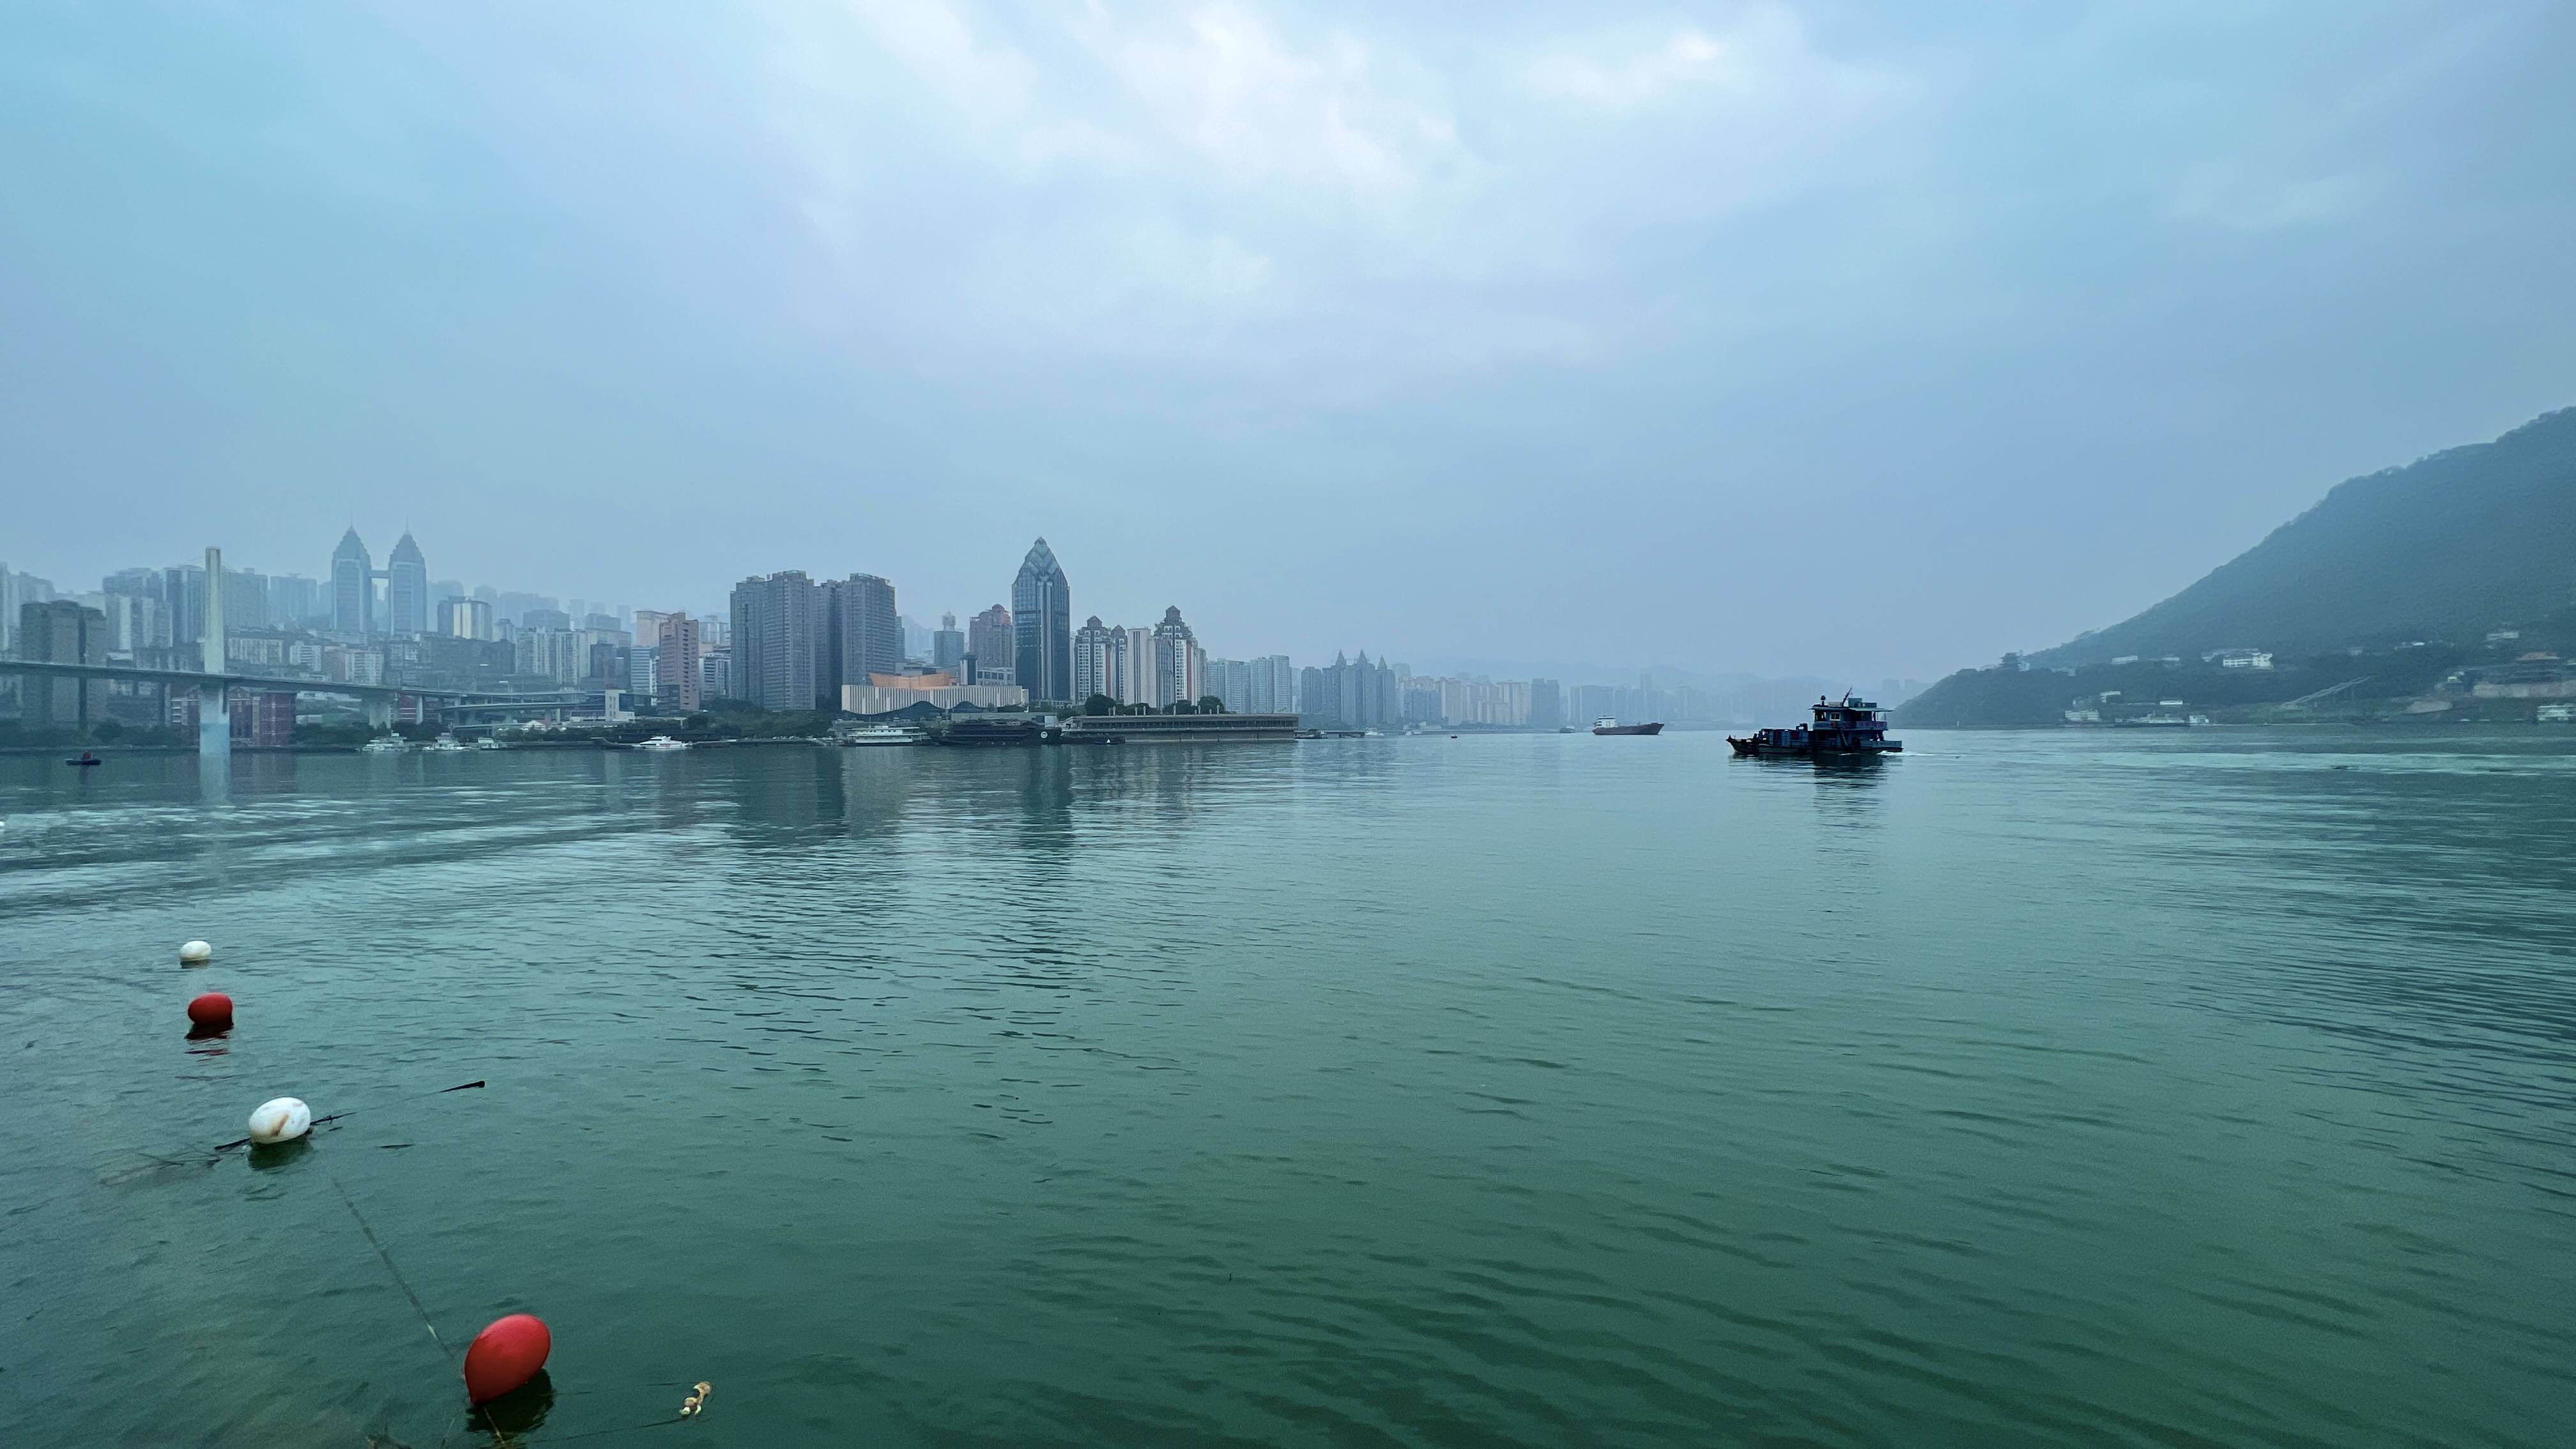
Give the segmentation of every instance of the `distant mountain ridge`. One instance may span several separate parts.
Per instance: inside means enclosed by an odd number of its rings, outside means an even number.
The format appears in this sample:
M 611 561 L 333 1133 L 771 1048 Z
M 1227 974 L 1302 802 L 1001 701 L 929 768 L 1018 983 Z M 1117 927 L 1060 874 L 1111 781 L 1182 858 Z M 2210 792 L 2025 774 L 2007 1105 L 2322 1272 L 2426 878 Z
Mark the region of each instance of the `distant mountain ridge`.
M 2197 655 L 2219 649 L 2249 647 L 2296 655 L 2424 640 L 2475 640 L 2494 627 L 2565 607 L 2576 598 L 2576 407 L 2550 412 L 2487 443 L 2459 447 L 2339 484 L 2313 507 L 2177 594 L 2120 623 L 2032 656 L 2034 665 L 2079 666 L 2126 656 Z

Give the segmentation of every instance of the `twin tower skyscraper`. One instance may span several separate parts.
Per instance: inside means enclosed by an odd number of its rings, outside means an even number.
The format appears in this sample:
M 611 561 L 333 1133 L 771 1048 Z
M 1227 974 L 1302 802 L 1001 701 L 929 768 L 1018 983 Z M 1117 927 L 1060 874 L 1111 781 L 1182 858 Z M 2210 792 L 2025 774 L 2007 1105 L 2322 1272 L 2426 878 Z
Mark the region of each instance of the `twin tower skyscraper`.
M 332 554 L 330 594 L 332 631 L 357 637 L 417 635 L 431 630 L 430 582 L 423 554 L 407 530 L 397 542 L 383 571 L 374 570 L 370 553 L 352 526 Z M 381 580 L 385 585 L 383 608 L 378 610 L 374 585 Z

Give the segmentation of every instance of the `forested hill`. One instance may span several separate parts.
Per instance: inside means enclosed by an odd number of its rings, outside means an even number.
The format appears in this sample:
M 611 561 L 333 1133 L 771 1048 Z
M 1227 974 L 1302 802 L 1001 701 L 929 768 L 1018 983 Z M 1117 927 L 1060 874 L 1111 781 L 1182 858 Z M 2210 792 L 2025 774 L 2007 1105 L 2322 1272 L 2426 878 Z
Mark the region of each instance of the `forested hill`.
M 2559 609 L 2576 597 L 2576 407 L 2549 413 L 2489 443 L 2460 447 L 2338 485 L 2312 508 L 2178 594 L 2129 619 L 2032 657 L 2035 665 L 2085 665 L 2127 655 L 2196 657 L 2208 651 L 2247 646 L 2298 656 L 2355 646 L 2380 647 L 2416 640 L 2474 640 L 2495 627 Z

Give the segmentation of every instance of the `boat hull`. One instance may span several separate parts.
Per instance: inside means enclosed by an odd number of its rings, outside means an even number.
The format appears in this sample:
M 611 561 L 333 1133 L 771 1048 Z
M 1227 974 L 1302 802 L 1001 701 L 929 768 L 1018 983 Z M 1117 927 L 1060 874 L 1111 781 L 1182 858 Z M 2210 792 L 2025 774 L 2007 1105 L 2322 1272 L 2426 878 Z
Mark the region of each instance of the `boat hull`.
M 1657 736 L 1664 726 L 1661 722 L 1631 725 L 1595 726 L 1590 732 L 1597 736 Z
M 1759 758 L 1870 759 L 1903 752 L 1901 743 L 1895 742 L 1863 747 L 1802 745 L 1796 746 L 1771 744 L 1757 740 L 1729 736 L 1728 741 L 1736 756 Z

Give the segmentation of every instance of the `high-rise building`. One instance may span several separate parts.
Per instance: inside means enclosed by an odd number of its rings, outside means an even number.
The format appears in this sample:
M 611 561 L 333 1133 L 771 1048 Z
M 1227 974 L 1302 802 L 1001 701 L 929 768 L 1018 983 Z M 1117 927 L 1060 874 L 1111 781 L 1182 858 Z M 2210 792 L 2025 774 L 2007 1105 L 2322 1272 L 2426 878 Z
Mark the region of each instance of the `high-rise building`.
M 652 647 L 658 644 L 660 637 L 660 627 L 662 620 L 670 616 L 666 611 L 647 610 L 635 610 L 632 629 L 634 643 L 639 646 Z
M 29 602 L 21 605 L 17 635 L 18 657 L 28 660 L 83 664 L 105 664 L 110 643 L 105 613 L 66 598 L 45 602 Z M 72 727 L 82 729 L 107 718 L 107 681 L 31 675 L 20 680 L 22 718 L 27 726 L 38 728 Z
M 837 704 L 843 685 L 866 685 L 871 674 L 899 672 L 904 654 L 894 586 L 882 577 L 863 573 L 823 583 L 824 666 L 818 671 L 818 689 Z
M 326 601 L 321 579 L 305 577 L 297 572 L 274 572 L 268 578 L 268 621 L 280 629 L 313 629 L 330 616 L 330 604 Z
M 1156 705 L 1155 632 L 1151 627 L 1122 627 L 1117 630 L 1116 653 L 1116 678 L 1118 687 L 1114 695 L 1122 705 Z
M 222 581 L 223 619 L 228 630 L 269 628 L 278 623 L 271 615 L 269 579 L 257 571 L 226 568 Z
M 1295 674 L 1288 655 L 1263 656 L 1249 663 L 1246 698 L 1243 713 L 1290 713 L 1295 711 Z
M 1302 670 L 1296 710 L 1311 722 L 1346 729 L 1370 729 L 1399 724 L 1403 718 L 1403 704 L 1393 666 L 1383 663 L 1372 664 L 1364 651 L 1354 661 L 1338 653 L 1332 666 Z
M 710 651 L 701 655 L 698 662 L 701 701 L 732 698 L 731 651 L 727 648 Z
M 664 614 L 659 621 L 653 696 L 662 709 L 694 714 L 702 705 L 703 689 L 697 624 L 684 613 Z
M 116 637 L 115 647 L 125 650 L 166 647 L 171 644 L 172 620 L 168 606 L 164 572 L 158 569 L 138 568 L 119 571 L 106 577 L 102 584 L 111 631 Z
M 99 595 L 107 627 L 110 651 L 131 656 L 136 651 L 156 648 L 166 622 L 158 601 L 152 598 L 110 591 Z
M 1203 659 L 1193 632 L 1183 619 L 1177 606 L 1170 606 L 1153 632 L 1154 704 L 1158 707 L 1195 702 L 1201 695 Z
M 1566 723 L 1558 681 L 1534 678 L 1529 683 L 1527 723 L 1531 728 L 1551 730 L 1560 728 Z
M 489 602 L 477 598 L 449 597 L 442 600 L 439 607 L 438 631 L 453 637 L 477 640 L 494 639 L 492 610 Z
M 1218 699 L 1229 712 L 1240 713 L 1256 712 L 1260 708 L 1253 703 L 1255 664 L 1246 660 L 1208 659 L 1205 665 L 1205 693 Z
M 1013 586 L 1012 611 L 1015 633 L 1013 660 L 1015 682 L 1028 691 L 1032 702 L 1065 702 L 1072 692 L 1070 604 L 1066 577 L 1043 537 L 1036 541 L 1024 559 Z
M 986 672 L 1007 673 L 1013 668 L 1016 635 L 1012 614 L 1004 606 L 997 604 L 973 616 L 967 631 L 965 657 L 973 659 L 977 677 L 971 680 L 961 679 L 961 683 L 981 683 Z
M 1119 630 L 1106 625 L 1095 614 L 1073 636 L 1072 685 L 1071 701 L 1080 704 L 1097 695 L 1118 698 Z
M 171 643 L 175 645 L 190 645 L 198 640 L 205 611 L 206 599 L 204 575 L 201 565 L 179 565 L 163 568 L 163 595 L 169 611 Z
M 966 636 L 957 626 L 956 616 L 952 613 L 943 613 L 940 628 L 932 634 L 930 661 L 934 671 L 954 671 L 959 667 L 966 651 Z
M 331 572 L 331 629 L 336 633 L 362 637 L 374 634 L 373 587 L 374 574 L 371 556 L 352 526 L 333 552 Z M 195 637 L 192 628 L 185 638 Z
M 272 575 L 268 580 L 270 595 L 268 614 L 275 627 L 314 627 L 326 620 L 328 612 L 324 587 L 319 580 L 299 575 Z
M 769 711 L 808 711 L 818 707 L 816 668 L 824 639 L 820 624 L 819 591 L 803 571 L 783 571 L 769 576 L 748 578 L 734 587 L 731 603 L 733 695 Z

